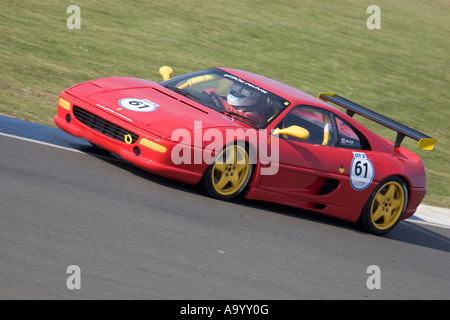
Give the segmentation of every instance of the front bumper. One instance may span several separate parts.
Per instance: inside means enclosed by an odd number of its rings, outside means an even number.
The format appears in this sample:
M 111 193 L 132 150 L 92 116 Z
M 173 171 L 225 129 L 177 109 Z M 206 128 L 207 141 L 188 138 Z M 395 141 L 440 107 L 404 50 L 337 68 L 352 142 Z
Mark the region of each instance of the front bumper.
M 115 115 L 109 113 L 66 93 L 62 93 L 58 105 L 57 113 L 54 119 L 56 125 L 64 131 L 74 136 L 88 141 L 117 155 L 136 166 L 153 173 L 187 183 L 198 183 L 207 167 L 205 163 L 200 164 L 188 163 L 175 164 L 172 160 L 172 151 L 178 143 L 157 136 L 133 124 L 131 119 L 122 119 Z M 203 151 L 192 148 L 191 154 Z

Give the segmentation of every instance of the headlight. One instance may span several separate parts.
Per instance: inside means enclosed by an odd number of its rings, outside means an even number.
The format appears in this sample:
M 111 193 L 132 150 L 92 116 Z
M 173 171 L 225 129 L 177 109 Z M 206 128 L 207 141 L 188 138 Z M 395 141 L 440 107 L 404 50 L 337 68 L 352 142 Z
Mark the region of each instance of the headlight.
M 60 97 L 58 103 L 58 105 L 64 108 L 65 109 L 70 111 L 71 109 L 71 103 L 68 101 Z

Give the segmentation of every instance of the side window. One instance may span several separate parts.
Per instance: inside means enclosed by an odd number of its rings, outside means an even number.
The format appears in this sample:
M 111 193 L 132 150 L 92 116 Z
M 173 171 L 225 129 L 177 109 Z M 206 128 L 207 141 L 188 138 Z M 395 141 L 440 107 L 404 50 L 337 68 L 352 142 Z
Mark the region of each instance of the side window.
M 337 117 L 336 118 L 336 122 L 338 133 L 338 140 L 336 145 L 342 148 L 359 149 L 368 149 L 365 147 L 367 144 L 361 136 L 357 134 L 355 130 L 347 123 L 343 120 Z
M 330 120 L 330 114 L 326 111 L 318 108 L 306 106 L 297 106 L 290 111 L 282 120 L 277 127 L 281 129 L 289 127 L 293 125 L 301 127 L 309 131 L 309 139 L 304 140 L 290 136 L 282 136 L 285 139 L 320 145 L 334 145 L 335 139 Z

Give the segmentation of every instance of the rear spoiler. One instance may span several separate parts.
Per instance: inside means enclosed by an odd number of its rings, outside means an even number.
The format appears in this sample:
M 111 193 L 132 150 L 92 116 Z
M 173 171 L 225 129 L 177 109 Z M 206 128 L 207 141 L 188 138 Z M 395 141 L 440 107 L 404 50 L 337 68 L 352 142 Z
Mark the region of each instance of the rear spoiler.
M 363 116 L 371 120 L 387 127 L 397 132 L 397 135 L 393 147 L 398 148 L 401 144 L 406 135 L 407 136 L 419 142 L 419 147 L 425 150 L 432 150 L 437 141 L 437 139 L 424 134 L 416 130 L 406 126 L 394 120 L 393 120 L 353 102 L 334 93 L 319 93 L 317 97 L 324 101 L 329 101 L 346 109 L 349 116 L 352 117 L 355 113 Z

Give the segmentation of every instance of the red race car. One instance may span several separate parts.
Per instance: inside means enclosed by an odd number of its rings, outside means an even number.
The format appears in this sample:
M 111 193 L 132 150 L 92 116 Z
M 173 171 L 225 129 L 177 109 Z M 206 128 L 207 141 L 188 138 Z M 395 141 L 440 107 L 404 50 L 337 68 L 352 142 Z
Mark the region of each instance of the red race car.
M 371 234 L 383 235 L 395 228 L 399 221 L 411 217 L 426 194 L 426 178 L 422 162 L 416 154 L 400 146 L 405 135 L 418 141 L 420 148 L 432 150 L 437 140 L 333 93 L 320 93 L 317 98 L 284 84 L 257 74 L 229 68 L 214 68 L 172 77 L 173 69 L 163 66 L 160 71 L 164 81 L 157 82 L 134 78 L 116 77 L 95 80 L 76 85 L 60 93 L 55 123 L 64 131 L 118 155 L 137 166 L 154 173 L 191 184 L 200 183 L 208 195 L 221 200 L 229 200 L 241 194 L 248 199 L 262 200 L 319 212 L 354 222 Z M 375 134 L 352 118 L 355 113 L 377 122 L 397 132 L 396 142 L 391 142 Z M 327 103 L 328 101 L 343 107 L 346 113 Z

